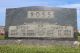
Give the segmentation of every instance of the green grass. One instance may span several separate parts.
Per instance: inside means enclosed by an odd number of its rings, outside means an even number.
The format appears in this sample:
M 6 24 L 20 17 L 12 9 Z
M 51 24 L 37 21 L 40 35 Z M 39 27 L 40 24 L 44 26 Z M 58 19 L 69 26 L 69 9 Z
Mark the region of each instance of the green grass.
M 78 47 L 64 46 L 58 46 L 60 45 L 54 46 L 38 46 L 24 45 L 0 45 L 0 53 L 80 53 L 80 46 Z M 4 37 L 0 36 L 0 38 L 4 39 Z M 80 40 L 80 35 L 78 38 L 79 42 Z
M 80 53 L 80 47 L 74 47 L 60 46 L 33 46 L 19 45 L 1 45 L 0 48 L 0 53 Z
M 5 39 L 5 35 L 0 35 L 0 40 Z

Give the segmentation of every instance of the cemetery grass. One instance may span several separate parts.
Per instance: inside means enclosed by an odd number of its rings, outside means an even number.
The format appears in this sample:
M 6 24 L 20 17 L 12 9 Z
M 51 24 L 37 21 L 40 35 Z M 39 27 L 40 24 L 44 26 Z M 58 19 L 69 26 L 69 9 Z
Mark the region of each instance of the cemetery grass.
M 69 46 L 63 46 L 59 45 L 47 46 L 40 46 L 36 45 L 38 46 L 26 45 L 16 44 L 18 45 L 0 45 L 0 53 L 80 53 L 80 46 L 75 47 Z M 80 41 L 80 35 L 78 38 L 78 41 Z M 1 39 L 3 37 L 1 36 L 0 36 Z
M 5 39 L 5 35 L 0 35 L 0 40 L 1 40 Z
M 38 46 L 24 45 L 0 45 L 0 53 L 80 53 L 80 45 L 79 47 L 75 47 L 63 46 L 58 46 L 60 45 L 56 46 Z

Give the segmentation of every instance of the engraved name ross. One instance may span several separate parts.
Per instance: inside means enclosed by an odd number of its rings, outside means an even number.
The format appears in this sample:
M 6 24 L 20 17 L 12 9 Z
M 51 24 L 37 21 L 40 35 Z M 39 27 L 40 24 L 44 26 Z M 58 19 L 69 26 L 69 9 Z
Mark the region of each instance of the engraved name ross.
M 27 17 L 30 18 L 53 18 L 54 16 L 54 12 L 52 11 L 28 11 L 28 13 Z

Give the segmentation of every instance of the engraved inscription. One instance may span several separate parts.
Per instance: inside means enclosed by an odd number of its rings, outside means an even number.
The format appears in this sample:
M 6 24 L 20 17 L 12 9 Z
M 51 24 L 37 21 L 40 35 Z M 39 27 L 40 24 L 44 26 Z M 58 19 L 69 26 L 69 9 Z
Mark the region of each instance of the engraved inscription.
M 42 19 L 47 18 L 54 18 L 54 12 L 52 11 L 28 11 L 28 13 L 27 17 L 30 18 L 44 18 Z
M 66 38 L 73 37 L 73 33 L 74 35 L 73 31 L 73 27 L 71 26 L 63 26 L 50 24 L 46 23 L 47 24 L 39 24 L 35 23 L 37 24 L 29 24 L 17 26 L 10 26 L 9 29 L 9 37 L 47 37 L 60 38 L 64 38 L 68 37 Z

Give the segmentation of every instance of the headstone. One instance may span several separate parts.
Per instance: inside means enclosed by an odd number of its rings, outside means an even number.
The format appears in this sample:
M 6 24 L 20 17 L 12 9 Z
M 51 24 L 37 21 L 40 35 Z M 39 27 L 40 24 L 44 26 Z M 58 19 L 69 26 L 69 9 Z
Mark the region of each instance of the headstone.
M 77 25 L 77 13 L 75 8 L 60 8 L 52 7 L 36 6 L 32 6 L 30 7 L 14 8 L 6 9 L 6 32 L 8 32 L 7 35 L 9 38 L 24 38 L 22 39 L 27 38 L 25 39 L 30 38 L 38 38 L 38 39 L 38 40 L 35 40 L 33 41 L 36 42 L 34 41 L 39 42 L 37 41 L 39 40 L 41 43 L 41 40 L 40 41 L 39 38 L 42 39 L 46 39 L 44 41 L 44 43 L 50 41 L 52 39 L 53 42 L 57 42 L 62 43 L 62 42 L 64 43 L 68 42 L 72 40 L 74 43 L 75 38 L 76 40 Z M 49 38 L 47 41 L 46 38 Z

